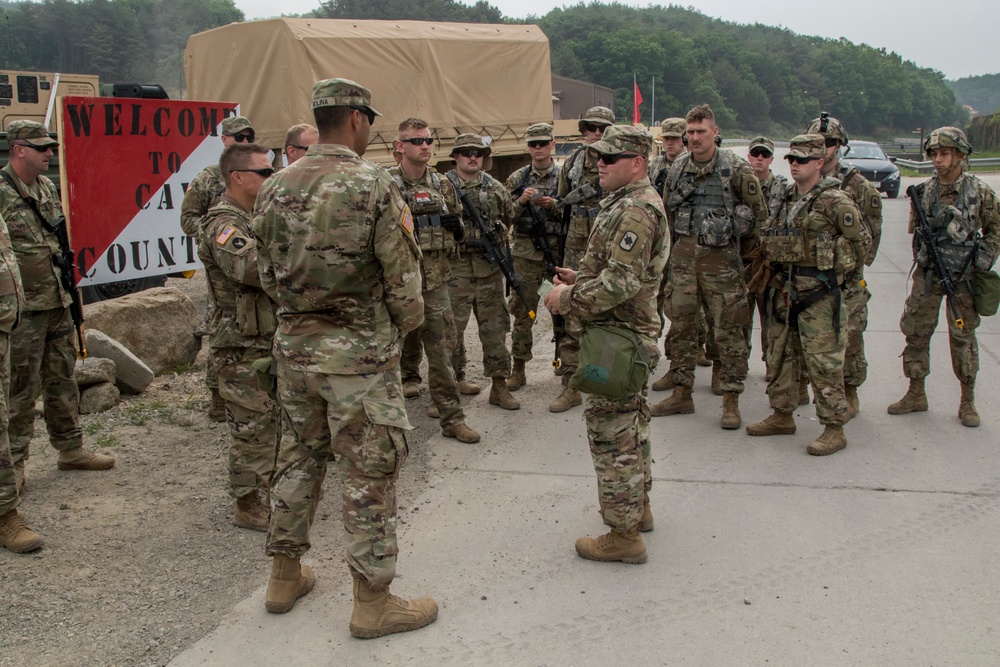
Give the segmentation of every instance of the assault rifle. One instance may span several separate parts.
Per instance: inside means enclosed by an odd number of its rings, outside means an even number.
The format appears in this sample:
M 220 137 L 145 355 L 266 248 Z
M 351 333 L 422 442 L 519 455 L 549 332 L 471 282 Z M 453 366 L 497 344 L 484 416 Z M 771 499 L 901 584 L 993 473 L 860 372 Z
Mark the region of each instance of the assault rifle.
M 502 246 L 496 237 L 493 229 L 484 221 L 461 186 L 454 172 L 448 172 L 447 177 L 454 187 L 463 205 L 463 212 L 467 212 L 468 217 L 472 219 L 481 232 L 479 244 L 485 258 L 489 264 L 498 266 L 506 279 L 508 289 L 513 290 L 528 312 L 530 319 L 535 320 L 535 311 L 529 307 L 524 297 L 521 284 L 513 266 L 513 260 L 505 240 Z
M 936 244 L 935 236 L 921 203 L 917 187 L 911 184 L 906 191 L 917 217 L 918 224 L 915 231 L 922 239 L 932 263 L 932 268 L 938 277 L 938 281 L 946 295 L 946 301 L 954 319 L 955 324 L 960 330 L 964 328 L 964 321 L 959 314 L 955 302 L 955 276 L 942 259 Z

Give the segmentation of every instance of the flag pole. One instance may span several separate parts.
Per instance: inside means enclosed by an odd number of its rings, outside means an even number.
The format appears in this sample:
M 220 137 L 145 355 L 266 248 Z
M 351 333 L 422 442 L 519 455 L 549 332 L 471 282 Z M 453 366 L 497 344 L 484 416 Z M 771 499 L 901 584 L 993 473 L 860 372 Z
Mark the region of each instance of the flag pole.
M 655 122 L 655 77 L 651 77 L 652 100 L 651 103 L 651 127 Z

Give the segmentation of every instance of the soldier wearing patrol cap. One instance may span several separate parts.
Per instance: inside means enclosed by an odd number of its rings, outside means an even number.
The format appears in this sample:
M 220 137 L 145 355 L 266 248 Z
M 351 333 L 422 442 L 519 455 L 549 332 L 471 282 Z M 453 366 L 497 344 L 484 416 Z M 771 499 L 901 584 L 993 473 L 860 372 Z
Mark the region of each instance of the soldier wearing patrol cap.
M 578 123 L 579 132 L 583 135 L 585 145 L 574 151 L 563 165 L 559 175 L 557 193 L 564 215 L 568 216 L 568 224 L 563 262 L 564 267 L 576 269 L 587 247 L 588 239 L 595 219 L 600 209 L 599 203 L 602 196 L 595 155 L 586 148 L 602 139 L 604 131 L 615 123 L 614 113 L 608 107 L 596 106 L 589 109 Z M 581 393 L 568 386 L 568 379 L 576 369 L 579 350 L 579 325 L 569 317 L 566 321 L 566 335 L 561 343 L 560 352 L 561 364 L 555 371 L 563 377 L 563 388 L 559 396 L 548 404 L 551 412 L 563 412 L 582 403 Z
M 669 168 L 675 160 L 687 150 L 684 141 L 686 122 L 683 118 L 674 117 L 663 120 L 660 125 L 660 137 L 662 148 L 662 153 L 651 160 L 649 168 L 649 179 L 662 198 Z
M 660 322 L 656 298 L 670 250 L 670 238 L 661 199 L 649 182 L 647 162 L 653 139 L 649 133 L 636 127 L 617 125 L 606 130 L 603 140 L 590 145 L 588 150 L 598 167 L 602 189 L 606 194 L 578 270 L 560 267 L 555 288 L 545 297 L 545 305 L 554 313 L 574 317 L 584 328 L 611 323 L 634 333 L 655 366 Z M 599 538 L 582 537 L 575 542 L 580 557 L 599 561 L 646 562 L 647 552 L 640 533 L 654 529 L 648 494 L 651 484 L 651 459 L 648 412 L 644 389 L 615 399 L 590 394 L 585 412 L 589 444 L 597 475 L 600 510 L 605 524 L 612 530 Z
M 115 457 L 84 450 L 79 414 L 79 392 L 74 374 L 74 367 L 77 354 L 73 338 L 74 329 L 70 312 L 72 297 L 61 282 L 62 269 L 55 260 L 61 252 L 54 225 L 63 216 L 59 196 L 53 183 L 45 175 L 57 143 L 40 123 L 23 120 L 9 124 L 7 138 L 11 148 L 9 160 L 0 179 L 0 218 L 5 220 L 24 289 L 24 300 L 17 327 L 10 331 L 10 366 L 9 435 L 11 454 L 19 485 L 23 490 L 25 465 L 29 457 L 29 446 L 34 434 L 36 389 L 40 385 L 44 402 L 43 416 L 51 445 L 59 452 L 58 467 L 62 470 L 103 470 L 115 466 Z
M 420 628 L 436 620 L 438 609 L 432 597 L 408 600 L 389 594 L 399 548 L 396 537 L 396 482 L 407 451 L 407 420 L 398 366 L 401 337 L 422 323 L 424 306 L 421 294 L 419 248 L 413 236 L 413 217 L 388 172 L 362 158 L 377 112 L 372 106 L 370 90 L 352 81 L 330 78 L 313 86 L 313 112 L 320 139 L 305 156 L 267 181 L 259 191 L 252 221 L 262 286 L 277 305 L 278 324 L 274 344 L 283 421 L 272 491 L 272 509 L 266 552 L 274 558 L 264 606 L 273 613 L 285 613 L 314 586 L 315 576 L 299 559 L 310 548 L 309 535 L 329 463 L 337 466 L 342 486 L 345 554 L 354 583 L 354 607 L 349 630 L 357 637 L 368 638 Z
M 993 189 L 974 175 L 965 173 L 966 160 L 973 150 L 964 132 L 954 126 L 935 129 L 925 140 L 924 150 L 935 169 L 935 176 L 916 186 L 920 201 L 935 236 L 935 245 L 944 264 L 952 273 L 955 283 L 955 299 L 946 298 L 938 274 L 921 237 L 914 240 L 913 284 L 899 323 L 906 342 L 902 355 L 904 375 L 909 379 L 909 388 L 903 398 L 888 407 L 888 412 L 895 415 L 927 411 L 929 406 L 925 390 L 925 378 L 930 372 L 930 339 L 937 326 L 942 299 L 948 301 L 945 307 L 953 372 L 961 382 L 961 396 L 958 416 L 963 426 L 976 427 L 981 423 L 974 401 L 975 382 L 979 367 L 977 332 L 981 319 L 975 308 L 971 288 L 972 270 L 990 270 L 1000 251 L 1000 204 Z M 911 210 L 909 232 L 913 234 L 916 228 L 916 212 Z
M 864 255 L 862 246 L 858 239 L 860 212 L 849 196 L 842 192 L 836 179 L 822 177 L 826 153 L 823 137 L 817 133 L 793 137 L 786 157 L 796 187 L 789 187 L 778 214 L 768 219 L 760 235 L 765 258 L 772 263 L 773 275 L 768 281 L 766 294 L 770 301 L 771 320 L 768 325 L 767 368 L 767 390 L 773 414 L 765 420 L 746 426 L 747 433 L 754 436 L 795 434 L 796 428 L 793 412 L 798 403 L 800 364 L 804 362 L 816 395 L 816 415 L 826 429 L 806 450 L 812 455 L 829 455 L 847 446 L 843 425 L 848 419 L 848 407 L 843 388 L 844 353 L 846 344 L 846 309 L 841 293 L 842 282 Z

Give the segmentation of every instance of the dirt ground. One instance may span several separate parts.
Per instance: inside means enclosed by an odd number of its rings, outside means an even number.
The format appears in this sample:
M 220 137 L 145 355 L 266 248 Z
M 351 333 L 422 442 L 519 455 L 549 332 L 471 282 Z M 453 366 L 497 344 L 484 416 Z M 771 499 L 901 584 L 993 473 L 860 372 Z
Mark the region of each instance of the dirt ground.
M 230 523 L 234 503 L 226 491 L 227 426 L 207 419 L 208 393 L 203 382 L 203 353 L 195 370 L 158 377 L 142 396 L 125 397 L 117 407 L 102 414 L 82 416 L 86 447 L 116 455 L 116 468 L 101 472 L 59 472 L 40 417 L 27 466 L 27 487 L 20 510 L 29 526 L 43 535 L 47 544 L 34 554 L 18 555 L 0 548 L 0 667 L 142 666 L 163 665 L 215 627 L 230 607 L 267 581 L 270 561 L 264 554 L 265 534 L 238 528 Z M 411 452 L 400 481 L 400 517 L 403 522 L 413 509 L 405 502 L 429 482 L 426 463 L 431 455 L 422 445 L 437 427 L 426 415 L 426 386 L 420 398 L 407 403 L 415 430 L 408 434 Z M 307 561 L 320 564 L 328 576 L 342 567 L 340 501 L 335 477 L 327 480 L 326 494 L 319 510 Z M 192 280 L 168 280 L 168 286 L 182 288 L 204 312 L 206 284 L 200 271 Z

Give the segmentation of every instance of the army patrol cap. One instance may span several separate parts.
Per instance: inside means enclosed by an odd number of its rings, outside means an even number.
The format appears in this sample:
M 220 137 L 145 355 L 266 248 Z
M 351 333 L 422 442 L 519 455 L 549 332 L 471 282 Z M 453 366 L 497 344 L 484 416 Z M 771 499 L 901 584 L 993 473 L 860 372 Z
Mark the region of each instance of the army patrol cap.
M 773 156 L 774 150 L 774 142 L 765 136 L 757 136 L 750 141 L 748 150 L 751 151 L 755 148 L 763 148 L 770 152 Z
M 602 155 L 615 155 L 625 153 L 631 153 L 648 158 L 653 142 L 652 134 L 642 129 L 628 125 L 613 125 L 606 130 L 601 141 L 596 142 L 587 148 Z
M 23 120 L 19 120 L 9 123 L 7 131 L 7 140 L 10 142 L 19 141 L 38 148 L 58 147 L 58 141 L 51 138 L 45 126 L 35 121 Z
M 826 154 L 825 141 L 823 135 L 816 133 L 807 133 L 809 134 L 799 135 L 790 140 L 789 150 L 785 159 L 793 157 L 808 158 L 825 158 Z
M 526 131 L 526 142 L 537 141 L 554 141 L 554 136 L 552 125 L 545 123 L 537 123 L 528 127 Z
M 248 130 L 252 132 L 255 131 L 250 120 L 243 116 L 235 116 L 224 119 L 221 124 L 223 135 L 233 136 L 242 131 Z
M 944 147 L 950 147 L 954 148 L 964 155 L 968 156 L 974 151 L 965 134 L 961 129 L 951 126 L 946 126 L 933 130 L 925 140 L 923 147 L 925 154 L 932 149 Z
M 615 119 L 613 111 L 606 107 L 600 106 L 596 106 L 589 109 L 584 116 L 578 123 L 578 128 L 582 133 L 584 125 L 589 124 L 608 126 L 614 125 Z
M 670 137 L 683 138 L 686 130 L 687 124 L 684 118 L 673 117 L 661 121 L 660 128 L 660 137 Z
M 489 156 L 492 151 L 490 147 L 481 135 L 471 134 L 461 134 L 456 137 L 455 141 L 455 145 L 450 154 L 452 157 L 457 151 L 468 148 L 478 149 L 484 151 L 484 157 Z
M 312 108 L 327 107 L 359 107 L 364 108 L 378 116 L 383 116 L 371 106 L 372 94 L 370 90 L 355 82 L 347 79 L 333 78 L 316 82 L 312 90 Z
M 849 138 L 840 121 L 832 117 L 827 117 L 827 127 L 825 132 L 821 132 L 822 122 L 822 118 L 817 118 L 812 121 L 807 129 L 807 133 L 812 134 L 821 134 L 826 139 L 837 139 L 842 145 L 846 146 L 849 142 Z

